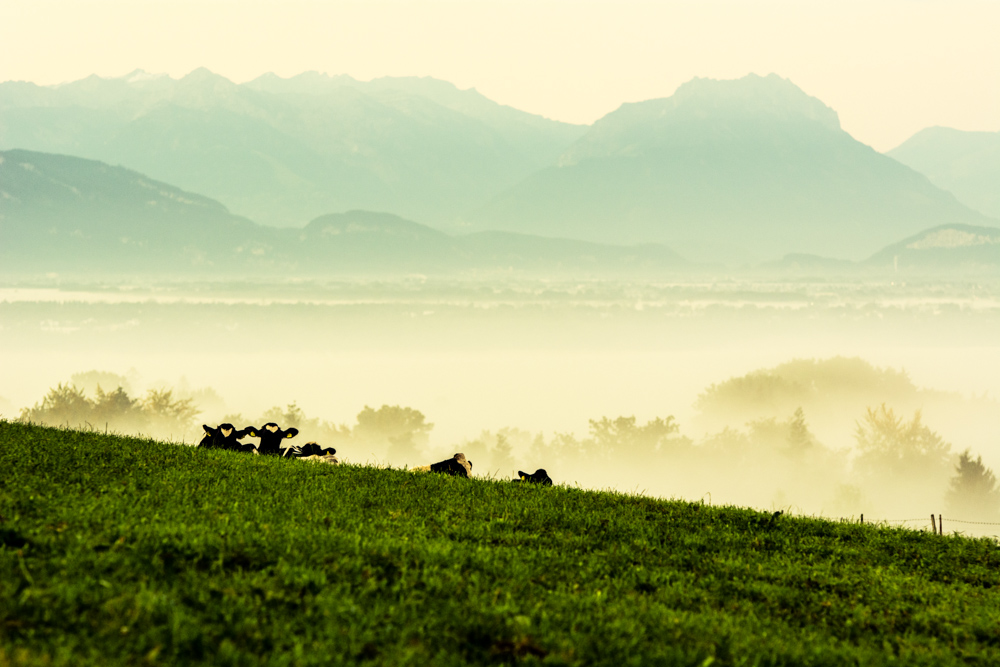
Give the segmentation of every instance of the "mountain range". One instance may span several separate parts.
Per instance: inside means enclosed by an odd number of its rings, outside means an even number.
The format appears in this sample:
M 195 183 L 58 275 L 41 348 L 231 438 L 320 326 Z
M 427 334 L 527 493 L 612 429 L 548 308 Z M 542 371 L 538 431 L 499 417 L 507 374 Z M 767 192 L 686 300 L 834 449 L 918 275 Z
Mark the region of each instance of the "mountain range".
M 1000 222 L 984 214 L 989 205 L 963 203 L 923 174 L 854 140 L 841 128 L 836 112 L 777 74 L 722 81 L 695 78 L 669 97 L 624 105 L 588 127 L 564 124 L 494 103 L 476 92 L 429 78 L 384 78 L 366 82 L 312 72 L 285 79 L 269 73 L 241 85 L 201 68 L 180 79 L 137 72 L 113 80 L 97 77 L 46 87 L 23 82 L 0 83 L 0 149 L 18 148 L 72 155 L 127 167 L 135 178 L 186 193 L 199 192 L 217 219 L 205 229 L 251 229 L 262 244 L 275 236 L 254 222 L 307 234 L 313 220 L 336 212 L 370 210 L 425 224 L 424 229 L 469 232 L 500 231 L 524 235 L 611 245 L 660 244 L 694 260 L 735 264 L 755 263 L 792 253 L 859 261 L 900 240 L 941 225 L 991 227 Z M 892 152 L 919 167 L 919 147 L 939 143 L 920 141 Z M 940 167 L 954 153 L 936 148 L 921 153 Z M 988 159 L 974 165 L 986 174 L 978 203 L 990 197 Z
M 951 192 L 964 204 L 994 218 L 1000 219 L 1000 132 L 972 132 L 943 127 L 930 127 L 919 132 L 899 146 L 889 151 L 887 155 L 924 174 L 936 185 Z
M 229 212 L 220 202 L 179 189 L 131 170 L 71 156 L 13 150 L 0 153 L 0 259 L 4 272 L 43 274 L 48 272 L 261 275 L 316 275 L 525 271 L 589 273 L 661 273 L 679 270 L 687 264 L 665 246 L 654 244 L 620 246 L 502 232 L 482 232 L 456 236 L 386 213 L 356 211 L 320 216 L 299 229 L 263 226 Z
M 815 253 L 857 261 L 899 238 L 938 224 L 953 223 L 986 225 L 995 222 L 963 205 L 915 171 L 857 141 L 841 129 L 838 114 L 782 77 L 751 75 L 735 81 L 696 79 L 681 86 L 672 97 L 625 105 L 601 119 L 560 156 L 558 163 L 539 171 L 501 195 L 473 216 L 475 226 L 584 238 L 595 241 L 660 241 L 691 258 L 759 261 L 790 252 Z
M 354 208 L 388 210 L 407 217 L 441 223 L 482 202 L 551 162 L 586 128 L 553 121 L 494 103 L 473 90 L 460 91 L 450 83 L 427 78 L 386 78 L 367 83 L 309 72 L 286 80 L 269 74 L 241 85 L 201 68 L 178 80 L 137 71 L 120 78 L 106 79 L 95 76 L 58 86 L 44 87 L 22 82 L 0 83 L 0 149 L 18 148 L 73 155 L 122 165 L 221 201 L 233 212 L 273 226 L 299 226 L 317 215 Z

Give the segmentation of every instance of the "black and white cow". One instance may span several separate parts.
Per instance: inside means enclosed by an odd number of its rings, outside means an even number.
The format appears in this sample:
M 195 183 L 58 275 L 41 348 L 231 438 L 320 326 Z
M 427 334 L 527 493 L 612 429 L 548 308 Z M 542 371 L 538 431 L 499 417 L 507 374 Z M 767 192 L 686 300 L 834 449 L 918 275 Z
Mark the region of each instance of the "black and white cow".
M 250 437 L 261 438 L 257 447 L 258 454 L 267 455 L 282 456 L 283 453 L 281 444 L 283 440 L 295 437 L 298 433 L 297 428 L 290 428 L 286 430 L 282 430 L 276 423 L 271 422 L 265 424 L 259 429 L 253 426 L 246 427 L 246 434 Z
M 239 450 L 246 445 L 243 445 L 237 441 L 241 438 L 246 437 L 248 433 L 247 429 L 237 430 L 231 423 L 222 423 L 217 428 L 213 428 L 207 425 L 203 425 L 205 435 L 196 447 L 211 449 L 220 449 L 234 451 Z
M 519 479 L 513 481 L 517 482 L 541 484 L 546 486 L 553 485 L 553 482 L 544 469 L 537 469 L 534 474 L 529 474 L 522 471 L 518 471 Z
M 311 456 L 332 456 L 336 454 L 336 449 L 331 447 L 322 447 L 315 442 L 309 442 L 300 447 L 294 446 L 285 451 L 285 457 L 301 458 Z

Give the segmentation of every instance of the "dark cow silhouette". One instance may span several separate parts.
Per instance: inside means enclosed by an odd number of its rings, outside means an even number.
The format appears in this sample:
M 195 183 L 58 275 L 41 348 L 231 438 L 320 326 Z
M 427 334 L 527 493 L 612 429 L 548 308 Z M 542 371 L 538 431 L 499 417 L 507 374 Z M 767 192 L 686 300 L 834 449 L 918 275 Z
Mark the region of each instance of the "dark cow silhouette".
M 310 456 L 332 456 L 336 454 L 336 449 L 331 447 L 322 447 L 315 442 L 309 442 L 302 446 L 294 446 L 285 451 L 285 457 L 295 457 L 300 458 Z
M 549 485 L 554 485 L 552 480 L 544 469 L 537 469 L 534 474 L 529 474 L 522 471 L 518 471 L 519 479 L 513 481 L 517 482 L 530 483 L 534 483 L 548 486 Z
M 286 430 L 282 430 L 276 423 L 271 422 L 265 424 L 259 429 L 253 426 L 247 427 L 246 432 L 249 437 L 261 438 L 256 450 L 262 455 L 266 455 L 283 456 L 281 444 L 283 439 L 289 439 L 295 437 L 298 433 L 297 428 L 290 428 Z
M 444 461 L 429 465 L 429 471 L 439 473 L 467 478 L 471 476 L 472 463 L 466 459 L 464 453 L 456 453 L 453 457 Z
M 211 449 L 220 449 L 234 451 L 238 451 L 245 446 L 237 441 L 241 438 L 246 437 L 247 433 L 247 429 L 237 430 L 231 423 L 222 423 L 217 428 L 213 428 L 207 425 L 203 425 L 205 435 L 196 447 Z

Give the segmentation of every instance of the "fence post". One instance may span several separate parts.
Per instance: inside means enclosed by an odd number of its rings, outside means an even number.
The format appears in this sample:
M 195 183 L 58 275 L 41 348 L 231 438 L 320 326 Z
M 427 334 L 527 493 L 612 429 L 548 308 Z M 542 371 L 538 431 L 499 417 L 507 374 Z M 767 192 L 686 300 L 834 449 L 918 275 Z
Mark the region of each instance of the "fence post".
M 939 535 L 943 535 L 943 523 L 942 516 L 940 513 L 938 516 L 938 527 Z
M 931 516 L 932 528 L 932 533 L 937 534 L 938 530 L 937 531 L 937 526 L 935 520 L 935 516 L 932 512 Z

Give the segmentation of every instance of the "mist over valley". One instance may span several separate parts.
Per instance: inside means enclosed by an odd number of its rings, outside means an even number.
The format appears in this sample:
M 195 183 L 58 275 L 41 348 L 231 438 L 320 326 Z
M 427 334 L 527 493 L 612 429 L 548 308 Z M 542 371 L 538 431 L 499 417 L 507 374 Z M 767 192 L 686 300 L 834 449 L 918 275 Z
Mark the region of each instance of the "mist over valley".
M 62 425 L 119 429 L 190 443 L 201 437 L 200 423 L 293 422 L 306 438 L 330 441 L 344 461 L 408 467 L 464 450 L 480 475 L 506 476 L 543 466 L 561 483 L 835 516 L 888 516 L 920 503 L 940 507 L 963 451 L 998 468 L 1000 227 L 986 198 L 950 192 L 941 156 L 969 154 L 935 148 L 922 135 L 884 156 L 842 131 L 837 112 L 778 75 L 687 82 L 669 97 L 624 105 L 588 127 L 561 123 L 496 104 L 478 93 L 430 78 L 355 79 L 308 72 L 288 79 L 268 74 L 241 85 L 201 68 L 180 79 L 143 73 L 50 86 L 0 83 L 0 360 L 4 369 L 0 415 Z M 916 435 L 935 445 L 938 458 L 906 473 L 866 456 L 865 429 L 891 429 L 902 448 Z

